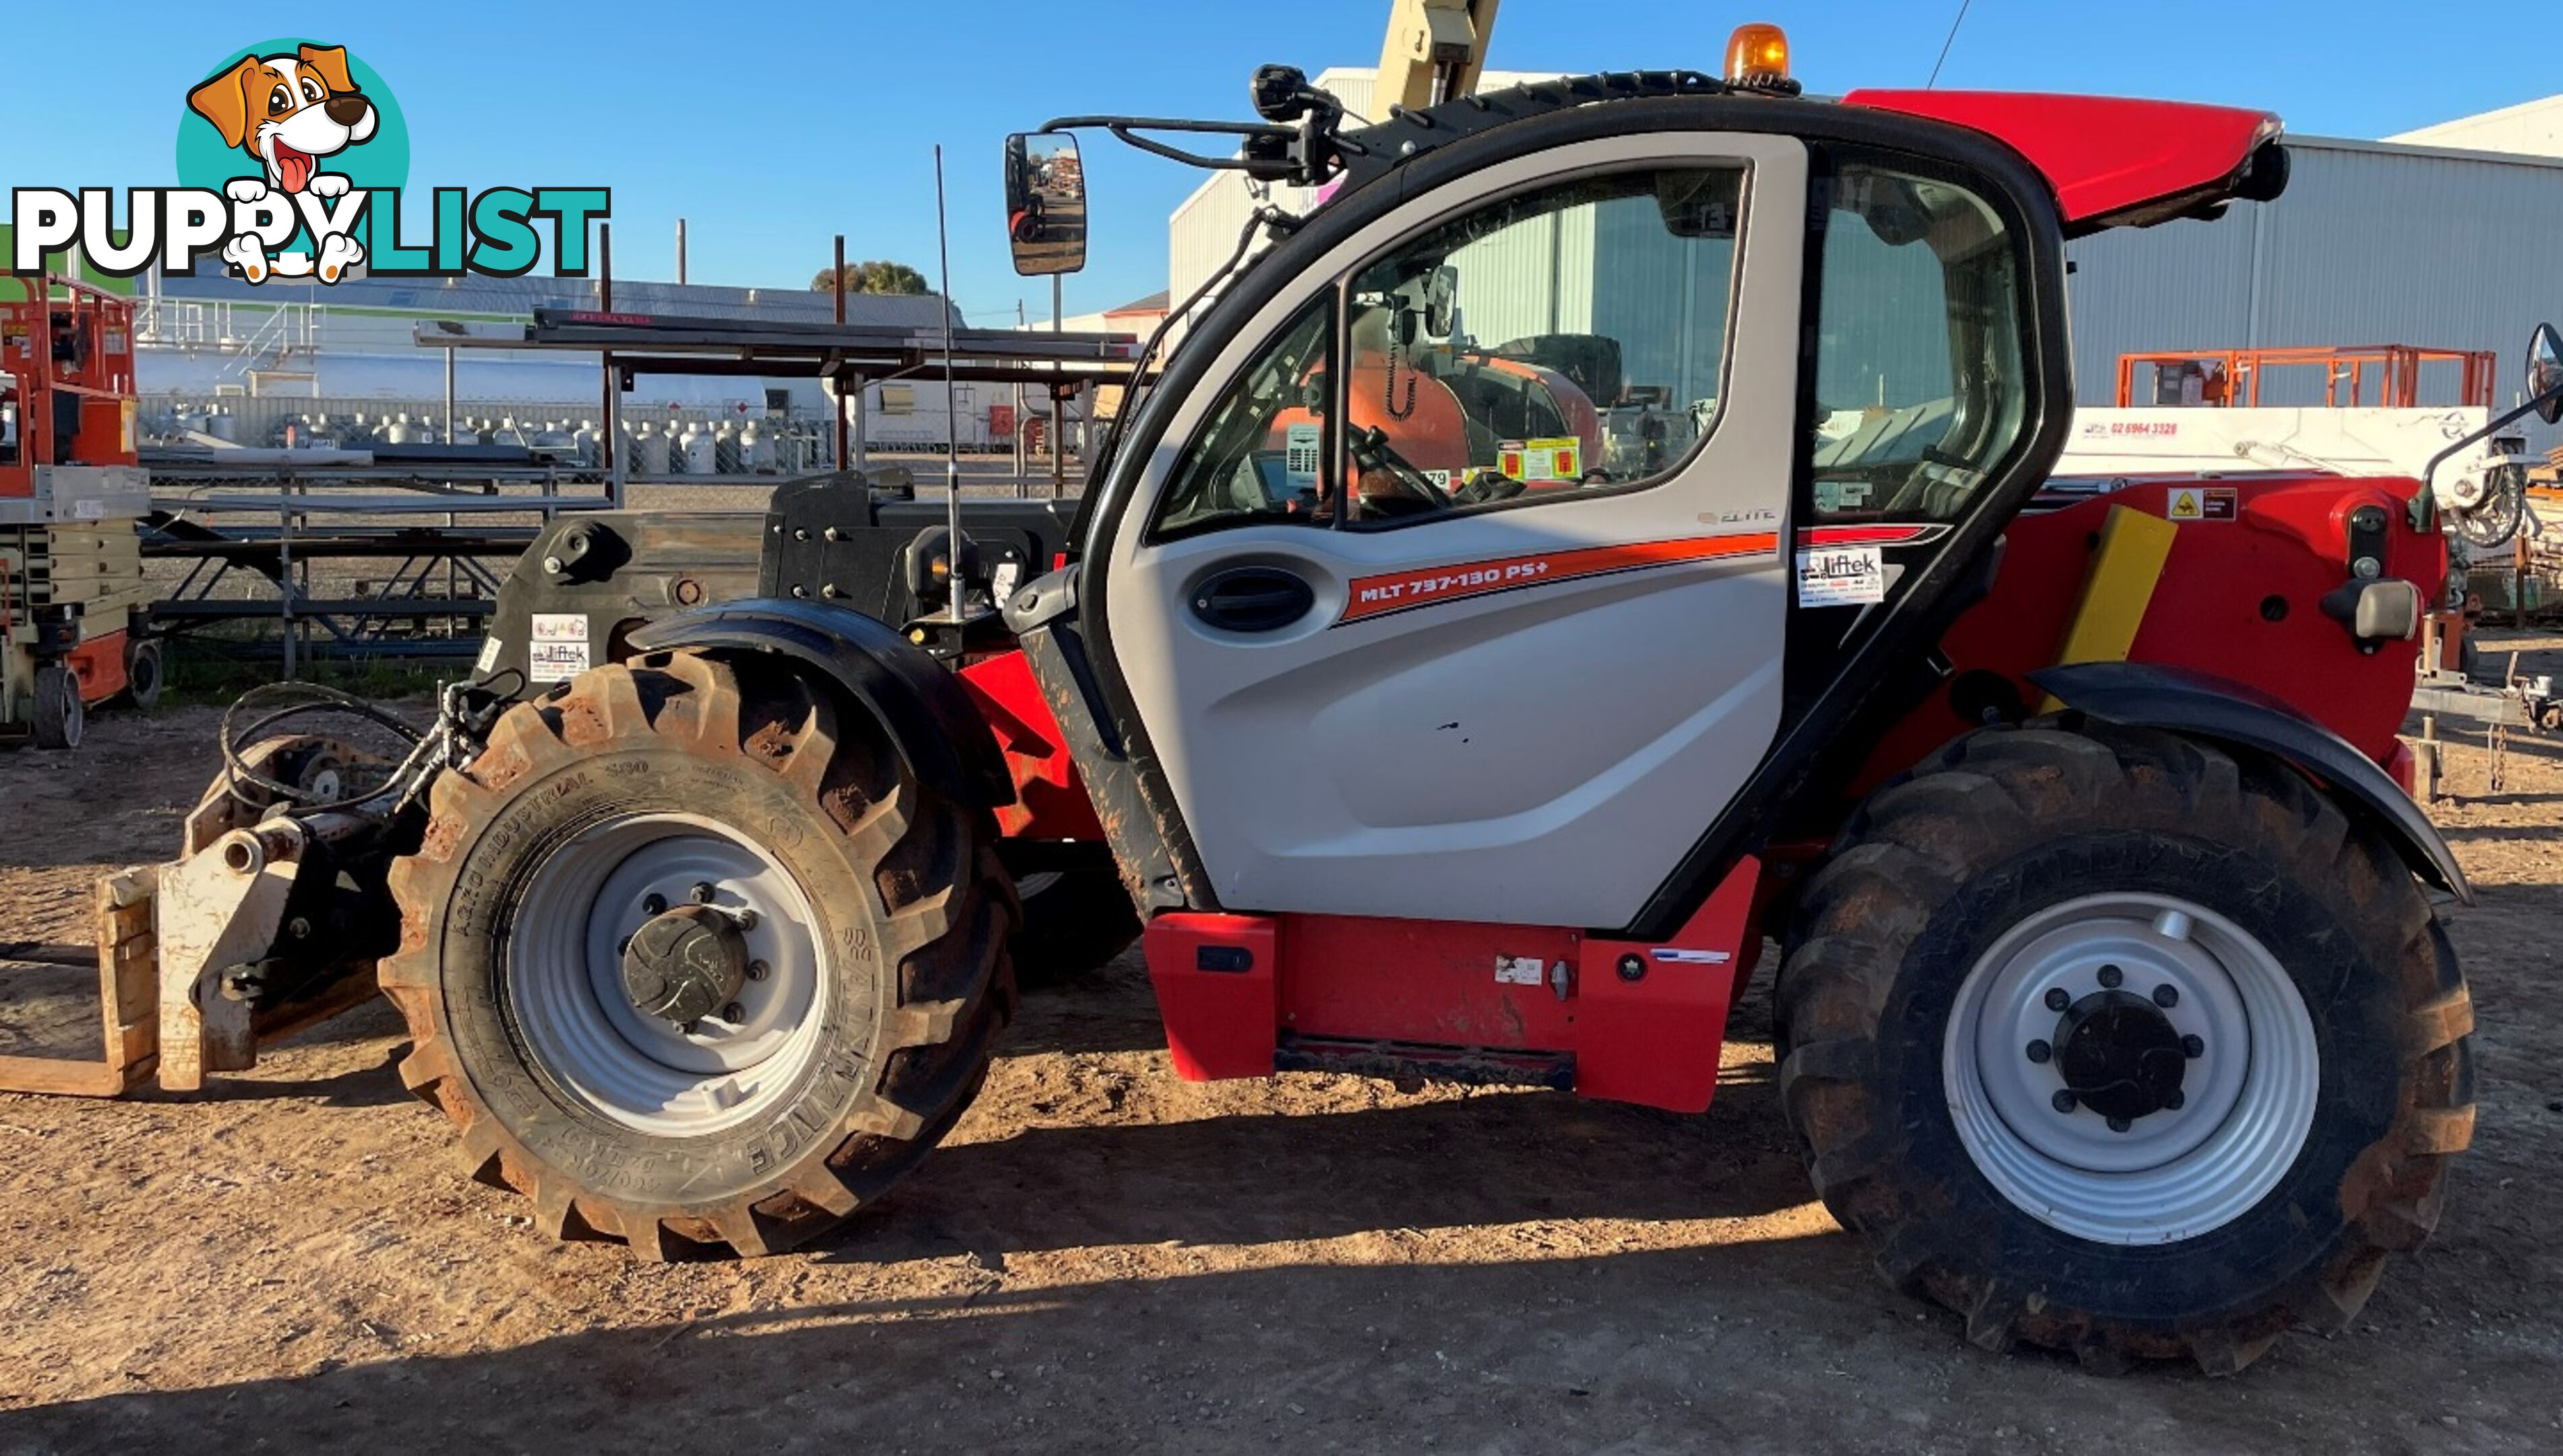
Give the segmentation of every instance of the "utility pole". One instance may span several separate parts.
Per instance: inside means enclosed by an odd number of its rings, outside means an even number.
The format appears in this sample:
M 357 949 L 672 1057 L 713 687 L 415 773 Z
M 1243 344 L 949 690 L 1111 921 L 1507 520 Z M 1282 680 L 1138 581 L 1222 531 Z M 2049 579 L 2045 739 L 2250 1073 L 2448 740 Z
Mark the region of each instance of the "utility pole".
M 1052 498 L 1056 500 L 1065 494 L 1065 434 L 1066 412 L 1060 384 L 1056 379 L 1051 387 L 1051 415 L 1050 446 L 1052 457 Z M 1064 332 L 1063 300 L 1064 295 L 1063 280 L 1059 274 L 1052 274 L 1052 330 L 1055 335 Z M 1063 367 L 1054 362 L 1054 373 Z
M 1014 407 L 1012 421 L 1014 471 L 1019 499 L 1025 496 L 1029 489 L 1028 476 L 1026 394 L 1023 382 L 1019 378 L 1014 385 L 1013 396 Z M 1026 331 L 1028 321 L 1024 300 L 1018 299 L 1018 331 Z

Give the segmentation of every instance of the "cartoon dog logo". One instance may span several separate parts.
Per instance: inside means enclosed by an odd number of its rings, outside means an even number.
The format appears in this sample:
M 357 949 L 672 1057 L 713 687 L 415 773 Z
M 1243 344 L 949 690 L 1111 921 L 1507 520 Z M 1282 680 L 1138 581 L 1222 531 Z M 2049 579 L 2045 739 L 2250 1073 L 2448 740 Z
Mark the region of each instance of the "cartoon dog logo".
M 344 196 L 351 183 L 346 176 L 318 171 L 320 161 L 374 136 L 379 121 L 376 109 L 350 77 L 344 48 L 301 44 L 295 53 L 247 57 L 189 91 L 189 107 L 212 123 L 227 142 L 259 162 L 264 176 L 233 179 L 224 190 L 235 202 L 256 203 L 275 191 L 290 195 L 306 191 L 322 200 Z M 316 271 L 307 256 L 288 253 L 273 260 L 274 271 L 287 274 L 316 273 L 330 284 L 364 259 L 363 248 L 345 235 L 333 234 L 321 240 Z M 224 257 L 254 283 L 262 282 L 272 264 L 255 236 L 244 232 L 224 250 Z

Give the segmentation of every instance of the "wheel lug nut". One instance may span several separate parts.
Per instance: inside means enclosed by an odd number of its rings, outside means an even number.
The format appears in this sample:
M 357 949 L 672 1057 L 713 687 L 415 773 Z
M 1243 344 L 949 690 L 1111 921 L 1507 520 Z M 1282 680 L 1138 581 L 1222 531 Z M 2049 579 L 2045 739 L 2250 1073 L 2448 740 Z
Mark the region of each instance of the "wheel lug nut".
M 700 1026 L 699 1020 L 690 1020 L 680 1024 L 681 1033 L 687 1036 L 693 1036 L 699 1034 Z
M 751 981 L 764 981 L 771 972 L 768 963 L 762 960 L 752 960 L 746 965 L 745 975 Z
M 690 898 L 696 905 L 707 905 L 712 904 L 715 897 L 715 887 L 708 882 L 699 882 L 691 887 Z
M 2029 1060 L 2037 1064 L 2046 1064 L 2052 1059 L 2053 1051 L 2049 1043 L 2043 1040 L 2033 1040 L 2027 1045 L 2026 1054 Z
M 2175 1089 L 2166 1095 L 2163 1105 L 2166 1110 L 2177 1111 L 2185 1106 L 2185 1093 L 2181 1090 Z
M 2123 971 L 2115 964 L 2103 964 L 2097 974 L 2098 983 L 2105 989 L 2117 989 L 2123 982 Z
M 737 1002 L 730 1002 L 723 1007 L 720 1019 L 734 1025 L 744 1023 L 745 1015 L 742 1005 Z
M 2168 1009 L 2178 1004 L 2180 997 L 2176 987 L 2167 982 L 2156 987 L 2152 993 L 2152 1000 L 2159 1007 Z
M 736 927 L 743 932 L 753 931 L 759 923 L 759 916 L 751 909 L 740 909 L 734 916 Z
M 669 906 L 665 897 L 652 892 L 643 898 L 642 909 L 645 914 L 654 917 L 664 913 Z
M 2055 987 L 2046 992 L 2045 1003 L 2049 1010 L 2061 1012 L 2067 1009 L 2071 1003 L 2071 997 L 2063 987 Z
M 2194 1059 L 2203 1055 L 2205 1048 L 2203 1038 L 2195 1034 L 2183 1035 L 2181 1044 L 2186 1057 Z
M 2106 1120 L 2106 1124 L 2111 1132 L 2119 1134 L 2127 1133 L 2131 1127 L 2131 1121 L 2123 1117 L 2111 1117 Z
M 2052 1105 L 2058 1113 L 2070 1114 L 2077 1110 L 2078 1101 L 2074 1093 L 2070 1090 L 2059 1090 L 2052 1097 Z

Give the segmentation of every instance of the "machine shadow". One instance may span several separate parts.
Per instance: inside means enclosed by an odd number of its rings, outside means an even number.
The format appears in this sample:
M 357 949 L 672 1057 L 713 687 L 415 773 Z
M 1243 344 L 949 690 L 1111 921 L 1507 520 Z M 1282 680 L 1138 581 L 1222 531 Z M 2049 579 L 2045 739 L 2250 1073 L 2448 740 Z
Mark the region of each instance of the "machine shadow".
M 1459 1099 L 1343 1111 L 1234 1113 L 1190 1120 L 1098 1125 L 1089 1118 L 936 1149 L 881 1206 L 821 1242 L 815 1252 L 828 1263 L 884 1264 L 966 1251 L 993 1268 L 1015 1253 L 1117 1245 L 1285 1243 L 1359 1235 L 1600 1218 L 1651 1221 L 1753 1218 L 1797 1207 L 1813 1198 L 1803 1165 L 1780 1118 L 1766 1068 L 1734 1068 L 1710 1115 L 1687 1117 L 1545 1092 L 1498 1090 Z
M 599 1450 L 886 1449 L 1232 1449 L 1283 1441 L 1400 1450 L 1492 1411 L 1542 1450 L 1560 1435 L 1587 1450 L 1626 1441 L 1654 1448 L 1676 1430 L 1684 1446 L 1722 1431 L 1762 1450 L 1772 1430 L 1804 1431 L 1819 1411 L 1758 1386 L 1689 1401 L 1721 1339 L 1797 1342 L 1818 1301 L 1875 1307 L 1855 1318 L 1945 1362 L 1947 1335 L 1917 1324 L 1839 1237 L 1800 1237 L 1711 1248 L 1471 1264 L 1290 1265 L 1236 1272 L 1008 1288 L 1003 1280 L 935 1297 L 790 1306 L 667 1326 L 586 1331 L 494 1352 L 404 1358 L 197 1389 L 124 1393 L 0 1414 L 0 1446 L 72 1452 L 147 1449 L 177 1440 L 208 1449 Z

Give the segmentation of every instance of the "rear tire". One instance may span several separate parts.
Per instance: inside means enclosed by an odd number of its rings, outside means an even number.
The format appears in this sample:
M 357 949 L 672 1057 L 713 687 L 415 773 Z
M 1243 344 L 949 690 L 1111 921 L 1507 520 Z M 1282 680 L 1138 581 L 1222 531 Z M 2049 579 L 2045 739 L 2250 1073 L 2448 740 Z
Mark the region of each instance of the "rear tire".
M 164 687 L 162 646 L 156 639 L 129 636 L 124 651 L 126 685 L 125 695 L 130 704 L 137 709 L 147 711 L 156 706 Z
M 47 750 L 67 750 L 78 747 L 85 734 L 86 710 L 77 676 L 61 663 L 40 666 L 35 675 L 32 697 L 30 726 L 36 745 Z
M 414 1037 L 403 1079 L 458 1125 L 471 1174 L 532 1198 L 538 1227 L 556 1237 L 617 1237 L 649 1256 L 780 1252 L 827 1230 L 879 1195 L 950 1129 L 977 1090 L 1014 995 L 1005 949 L 1018 913 L 986 817 L 918 784 L 872 725 L 782 666 L 675 653 L 593 671 L 502 718 L 473 765 L 438 779 L 423 844 L 390 878 L 403 912 L 402 947 L 381 972 Z M 669 997 L 653 1005 L 634 985 L 635 945 L 669 945 Z M 697 972 L 710 976 L 697 1006 L 674 990 Z
M 2212 1374 L 2236 1371 L 2297 1324 L 2336 1334 L 2366 1302 L 2388 1253 L 2416 1247 L 2438 1223 L 2446 1164 L 2471 1138 L 2470 1004 L 2452 950 L 2411 874 L 2389 847 L 2288 768 L 2165 734 L 2054 723 L 1972 733 L 1863 806 L 1804 895 L 1778 990 L 1784 1103 L 1822 1197 L 1840 1221 L 1869 1240 L 1887 1279 L 1961 1313 L 1970 1343 L 1999 1352 L 2018 1341 L 2072 1352 L 2098 1371 L 2184 1355 Z

